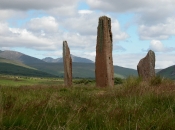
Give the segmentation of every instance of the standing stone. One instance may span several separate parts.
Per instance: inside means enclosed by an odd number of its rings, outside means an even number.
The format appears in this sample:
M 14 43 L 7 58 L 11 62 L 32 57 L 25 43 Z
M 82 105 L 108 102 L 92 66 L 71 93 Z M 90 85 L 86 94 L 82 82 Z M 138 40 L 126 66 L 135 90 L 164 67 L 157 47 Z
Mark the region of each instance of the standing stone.
M 151 50 L 149 50 L 149 51 L 146 56 L 147 57 L 145 57 L 139 61 L 138 66 L 137 64 L 137 69 L 139 77 L 140 77 L 144 80 L 148 80 L 155 76 L 155 53 Z
M 111 19 L 105 16 L 103 16 L 99 18 L 99 21 L 97 31 L 97 37 L 96 54 L 95 68 L 96 86 L 101 87 L 105 87 L 109 86 L 113 87 L 114 85 L 114 73 L 113 66 L 112 49 L 112 40 L 111 23 Z
M 68 41 L 63 41 L 63 56 L 64 70 L 64 82 L 66 87 L 70 87 L 72 84 L 72 61 L 69 48 L 67 42 Z

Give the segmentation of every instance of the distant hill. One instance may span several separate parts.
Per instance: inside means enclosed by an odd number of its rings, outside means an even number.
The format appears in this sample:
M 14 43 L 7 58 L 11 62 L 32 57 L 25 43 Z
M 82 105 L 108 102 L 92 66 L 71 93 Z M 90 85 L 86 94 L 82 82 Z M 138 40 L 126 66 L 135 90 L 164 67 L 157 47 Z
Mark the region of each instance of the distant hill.
M 25 64 L 32 63 L 43 63 L 45 62 L 41 60 L 34 57 L 29 56 L 19 52 L 13 51 L 0 51 L 0 57 L 3 58 L 11 60 L 20 62 Z
M 63 77 L 64 73 L 63 63 L 62 62 L 62 58 L 54 59 L 58 61 L 57 62 L 52 60 L 55 60 L 51 58 L 45 58 L 45 60 L 44 61 L 21 53 L 20 52 L 10 51 L 0 51 L 0 57 L 6 58 L 7 59 L 11 61 L 2 62 L 5 63 L 11 64 L 12 69 L 13 67 L 16 68 L 16 66 L 24 68 L 29 70 L 26 70 L 27 73 L 30 70 L 31 72 L 35 71 L 33 70 L 43 72 L 51 75 Z M 73 77 L 86 78 L 94 78 L 95 76 L 95 65 L 92 61 L 88 59 L 75 56 L 72 55 L 73 65 Z M 137 76 L 137 71 L 133 69 L 126 68 L 118 66 L 114 66 L 114 76 L 118 77 L 125 78 L 130 75 Z M 4 70 L 10 69 L 8 65 L 6 69 L 3 63 Z M 17 73 L 18 72 L 13 72 L 15 69 L 12 70 L 13 73 Z M 10 73 L 10 71 L 7 72 Z M 14 63 L 9 63 L 12 62 Z M 23 72 L 25 72 L 24 70 Z
M 23 63 L 11 60 L 10 60 L 3 58 L 0 57 L 0 63 L 5 63 L 12 64 L 18 66 L 19 66 L 30 69 L 37 70 L 36 68 L 33 68 L 24 64 Z
M 55 58 L 49 57 L 45 57 L 47 58 L 43 58 L 42 60 L 49 63 L 54 63 L 61 62 L 60 59 L 62 58 L 53 59 Z
M 163 69 L 155 69 L 155 73 L 157 73 L 161 71 Z
M 0 74 L 12 75 L 25 76 L 40 77 L 56 77 L 55 75 L 49 74 L 48 73 L 37 70 L 34 68 L 28 66 L 21 63 L 16 62 L 1 58 L 0 59 Z
M 163 77 L 169 78 L 175 80 L 175 65 L 174 65 L 172 66 L 171 66 L 167 68 L 163 69 L 156 74 L 159 75 Z
M 86 58 L 79 57 L 72 55 L 71 54 L 72 62 L 85 63 L 94 63 L 94 62 Z M 43 59 L 42 60 L 49 63 L 58 63 L 63 62 L 63 58 L 59 58 L 55 59 L 50 57 L 47 57 Z
M 90 78 L 94 78 L 95 76 L 95 64 L 93 63 L 81 63 L 73 62 L 72 67 L 73 73 L 73 77 Z M 36 68 L 41 71 L 42 71 L 59 76 L 63 77 L 64 73 L 63 63 L 44 63 L 42 64 L 27 64 L 30 66 L 34 68 Z M 137 76 L 137 71 L 133 69 L 125 68 L 124 67 L 114 66 L 114 75 L 117 77 L 125 78 L 128 76 L 134 75 L 132 76 Z

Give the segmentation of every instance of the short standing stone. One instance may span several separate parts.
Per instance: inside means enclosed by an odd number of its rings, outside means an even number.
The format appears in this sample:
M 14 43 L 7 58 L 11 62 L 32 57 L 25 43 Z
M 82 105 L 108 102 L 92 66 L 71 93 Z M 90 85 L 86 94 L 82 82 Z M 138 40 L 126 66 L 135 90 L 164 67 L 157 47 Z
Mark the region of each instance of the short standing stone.
M 69 48 L 67 42 L 68 41 L 63 41 L 63 57 L 64 71 L 64 82 L 66 87 L 68 87 L 72 85 L 72 61 Z
M 155 77 L 155 53 L 151 50 L 149 50 L 149 51 L 146 56 L 147 57 L 145 57 L 139 61 L 138 66 L 137 64 L 137 69 L 139 77 L 140 77 L 144 80 L 148 80 L 152 78 L 153 77 Z
M 111 86 L 112 88 L 114 85 L 114 73 L 113 66 L 112 49 L 112 40 L 111 23 L 111 19 L 105 16 L 103 16 L 99 18 L 99 21 L 97 31 L 97 36 L 96 53 L 95 69 L 96 85 L 96 86 L 103 87 Z

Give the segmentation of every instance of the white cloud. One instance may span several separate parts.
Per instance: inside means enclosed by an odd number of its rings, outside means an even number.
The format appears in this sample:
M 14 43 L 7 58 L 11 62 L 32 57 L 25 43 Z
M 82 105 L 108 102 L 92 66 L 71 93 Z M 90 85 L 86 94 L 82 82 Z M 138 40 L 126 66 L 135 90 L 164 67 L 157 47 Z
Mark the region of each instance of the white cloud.
M 58 31 L 58 24 L 55 18 L 51 16 L 46 16 L 44 17 L 38 18 L 34 18 L 29 21 L 26 26 L 27 26 L 28 29 L 32 31 L 42 32 L 42 34 L 46 32 L 49 33 L 53 33 Z
M 145 40 L 146 38 L 146 40 L 155 39 L 166 39 L 173 35 L 175 35 L 175 24 L 174 20 L 175 22 L 175 17 L 173 18 L 168 18 L 165 23 L 160 23 L 156 25 L 149 26 L 143 25 L 140 26 L 139 29 L 140 38 Z
M 144 40 L 147 39 L 168 39 L 170 36 L 175 35 L 175 28 L 175 22 L 174 24 L 175 19 L 174 17 L 175 11 L 174 4 L 175 6 L 175 0 L 107 0 L 109 1 L 103 0 L 86 0 L 89 5 L 91 9 L 98 10 L 105 12 L 112 12 L 120 14 L 128 13 L 133 14 L 133 20 L 135 24 L 139 26 L 139 32 L 140 38 Z
M 20 12 L 33 9 L 36 9 L 32 15 L 33 16 L 38 15 L 37 11 L 41 11 L 43 15 L 44 13 L 51 14 L 48 16 L 38 17 L 34 17 L 30 20 L 27 19 L 26 23 L 24 22 L 21 27 L 11 27 L 6 23 L 1 22 L 0 31 L 0 39 L 1 37 L 0 45 L 3 47 L 27 47 L 40 50 L 56 50 L 62 46 L 62 41 L 67 40 L 72 50 L 76 50 L 78 52 L 79 49 L 84 52 L 94 51 L 96 46 L 98 19 L 101 16 L 105 14 L 99 13 L 89 10 L 82 10 L 78 11 L 77 9 L 78 1 L 80 0 L 70 1 L 67 0 L 63 2 L 61 1 L 54 2 L 56 1 L 46 1 L 41 3 L 40 0 L 36 2 L 32 1 L 26 1 L 18 0 L 6 2 L 0 0 L 0 11 L 7 9 L 15 10 L 16 12 Z M 125 32 L 121 31 L 119 22 L 113 17 L 111 17 L 112 21 L 112 25 L 113 39 L 114 43 L 117 41 L 126 39 L 128 35 Z M 116 46 L 115 50 L 119 50 L 124 49 L 119 46 Z M 13 18 L 12 17 L 11 12 L 10 12 L 9 18 Z M 29 12 L 26 16 L 30 16 Z
M 8 27 L 8 24 L 6 23 L 0 23 L 0 46 L 3 47 L 25 47 L 34 49 L 39 50 L 48 50 L 46 51 L 53 50 L 57 50 L 61 47 L 62 49 L 62 42 L 65 40 L 67 40 L 72 50 L 81 50 L 85 52 L 90 50 L 90 51 L 94 49 L 95 51 L 96 40 L 96 36 L 90 35 L 92 36 L 86 37 L 88 36 L 77 35 L 77 33 L 65 32 L 60 32 L 59 29 L 57 33 L 52 32 L 48 34 L 46 33 L 47 34 L 38 35 L 37 33 L 30 31 L 26 29 L 14 28 Z
M 14 18 L 16 19 L 19 18 L 24 18 L 26 15 L 24 12 L 10 9 L 3 9 L 5 10 L 1 9 L 0 10 L 0 14 L 1 18 L 0 16 L 0 21 L 7 21 L 5 20 Z
M 152 40 L 150 44 L 149 49 L 150 49 L 157 52 L 161 52 L 166 50 L 166 49 L 161 42 L 161 41 L 156 40 Z
M 93 13 L 88 13 L 84 14 L 78 13 L 76 17 L 72 17 L 65 19 L 63 20 L 65 21 L 61 21 L 63 27 L 70 31 L 80 33 L 78 34 L 85 35 L 96 35 L 97 33 L 98 18 L 100 15 L 101 14 Z
M 125 67 L 130 68 L 137 69 L 137 65 L 141 59 L 145 57 L 146 55 L 146 53 L 138 53 L 122 54 L 116 54 L 116 52 L 113 56 L 113 63 L 116 65 Z M 163 69 L 173 65 L 175 65 L 175 60 L 174 58 L 175 54 L 169 53 L 155 53 L 156 60 L 155 67 L 157 69 Z
M 104 11 L 114 12 L 121 13 L 130 12 L 141 13 L 143 14 L 147 12 L 154 12 L 154 14 L 162 14 L 164 16 L 163 14 L 167 14 L 165 15 L 167 16 L 175 10 L 173 5 L 175 5 L 175 1 L 173 0 L 139 0 L 107 0 L 109 1 L 103 0 L 86 0 L 89 5 L 92 9 L 96 9 Z
M 0 23 L 1 26 L 0 31 L 0 46 L 3 47 L 24 47 L 36 49 L 41 50 L 43 49 L 48 50 L 53 49 L 55 48 L 54 41 L 51 39 L 49 39 L 42 37 L 35 36 L 32 32 L 29 32 L 29 31 L 25 29 L 13 28 L 8 27 L 8 25 L 4 23 Z
M 10 0 L 6 1 L 4 0 L 0 0 L 0 9 L 8 9 L 23 10 L 28 10 L 32 9 L 45 10 L 55 8 L 61 7 L 65 7 L 76 4 L 78 0 L 72 0 L 74 1 L 67 0 L 61 1 L 63 0 L 44 0 L 46 1 L 41 0 L 37 0 L 37 2 L 34 0 Z
M 74 4 L 63 6 L 52 8 L 46 11 L 47 13 L 54 16 L 55 17 L 60 17 L 61 15 L 61 18 L 73 16 L 76 16 L 77 10 L 76 11 L 77 7 L 75 2 Z
M 0 22 L 0 36 L 5 36 L 9 34 L 10 32 L 8 26 L 8 24 L 3 22 Z
M 116 40 L 117 41 L 122 40 L 126 40 L 124 39 L 128 38 L 128 34 L 124 32 L 121 31 L 119 22 L 117 21 L 119 20 L 114 20 L 112 23 L 112 30 L 113 32 L 112 31 L 113 35 L 114 42 Z
M 163 54 L 162 53 L 156 54 L 156 68 L 163 68 L 161 69 L 166 68 L 170 66 L 175 65 L 175 59 L 174 58 L 175 54 L 173 53 L 168 53 L 170 54 L 164 53 Z
M 136 69 L 137 67 L 137 65 L 140 59 L 143 59 L 141 58 L 145 57 L 146 54 L 142 53 L 137 53 L 139 54 L 134 53 L 124 54 L 117 53 L 113 54 L 113 64 L 116 65 L 124 67 Z
M 63 27 L 70 31 L 74 32 L 78 32 L 80 34 L 84 36 L 85 35 L 92 35 L 96 36 L 97 34 L 98 18 L 104 14 L 101 13 L 92 12 L 90 13 L 81 13 L 77 16 L 66 19 L 61 23 Z M 122 31 L 120 27 L 120 25 L 117 19 L 113 17 L 109 16 L 111 18 L 112 24 L 111 22 L 113 37 L 113 41 L 115 42 L 121 40 L 125 40 L 128 36 L 128 34 L 127 33 Z
M 158 40 L 152 40 L 151 42 L 148 50 L 150 50 L 150 49 L 156 52 L 170 52 L 175 51 L 175 48 L 171 47 L 168 47 L 164 46 L 162 42 Z
M 94 11 L 88 10 L 79 10 L 78 13 L 81 14 L 90 14 Z

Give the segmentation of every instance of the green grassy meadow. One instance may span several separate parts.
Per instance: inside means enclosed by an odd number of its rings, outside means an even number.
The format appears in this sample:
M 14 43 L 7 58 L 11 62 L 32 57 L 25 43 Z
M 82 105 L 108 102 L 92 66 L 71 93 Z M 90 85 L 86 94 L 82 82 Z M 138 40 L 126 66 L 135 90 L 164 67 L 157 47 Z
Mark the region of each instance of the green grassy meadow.
M 0 75 L 0 85 L 3 86 L 14 87 L 29 86 L 29 87 L 35 85 L 50 86 L 56 85 L 63 84 L 63 79 L 55 78 L 46 78 L 32 77 L 18 76 L 14 76 L 8 75 L 10 76 L 4 76 Z
M 95 82 L 87 82 L 87 80 L 74 80 L 72 88 L 67 88 L 63 86 L 63 79 L 32 78 L 20 77 L 17 82 L 14 77 L 7 77 L 0 76 L 0 129 L 3 130 L 175 130 L 175 85 L 174 81 L 157 77 L 148 82 L 143 82 L 140 78 L 134 77 L 129 77 L 118 84 L 117 81 L 114 88 L 101 88 L 95 87 Z M 9 82 L 9 84 L 5 84 L 5 82 Z

